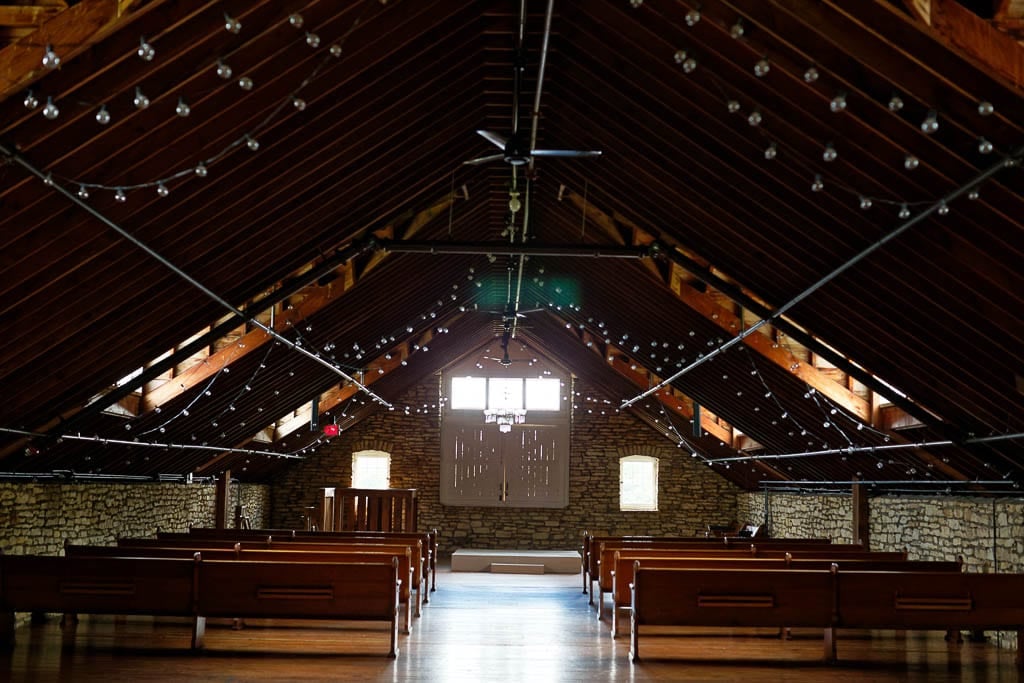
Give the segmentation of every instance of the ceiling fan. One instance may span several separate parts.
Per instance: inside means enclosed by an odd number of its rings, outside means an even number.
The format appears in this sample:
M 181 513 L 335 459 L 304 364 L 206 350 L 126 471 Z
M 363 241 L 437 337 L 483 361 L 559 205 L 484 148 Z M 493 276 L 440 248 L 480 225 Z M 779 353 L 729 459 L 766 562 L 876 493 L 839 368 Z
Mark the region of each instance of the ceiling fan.
M 537 131 L 539 119 L 539 110 L 550 31 L 553 2 L 549 3 L 546 19 L 532 115 L 532 128 L 528 139 L 519 129 L 519 101 L 522 75 L 525 68 L 525 57 L 523 42 L 525 28 L 526 2 L 521 0 L 519 24 L 515 49 L 512 113 L 512 133 L 507 137 L 496 132 L 480 129 L 475 132 L 502 151 L 465 161 L 463 165 L 478 165 L 501 160 L 515 167 L 529 164 L 532 169 L 533 157 L 596 157 L 602 154 L 602 150 L 542 149 L 536 148 Z

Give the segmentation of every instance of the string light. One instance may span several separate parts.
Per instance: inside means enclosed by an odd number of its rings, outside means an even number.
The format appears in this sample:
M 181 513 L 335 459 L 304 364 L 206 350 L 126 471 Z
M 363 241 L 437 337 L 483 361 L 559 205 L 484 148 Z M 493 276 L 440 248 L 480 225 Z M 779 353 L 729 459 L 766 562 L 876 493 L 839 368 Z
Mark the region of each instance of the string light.
M 904 157 L 904 167 L 908 170 L 913 170 L 918 168 L 920 162 L 918 158 L 909 154 Z
M 838 156 L 838 154 L 834 147 L 834 146 L 831 142 L 826 144 L 825 148 L 822 155 L 822 159 L 826 162 L 831 162 L 835 161 Z
M 41 61 L 42 65 L 47 69 L 52 70 L 56 69 L 61 63 L 61 59 L 54 50 L 52 45 L 47 44 L 44 54 Z
M 127 198 L 123 188 L 118 187 L 115 192 L 114 196 L 115 200 L 121 203 L 126 202 Z
M 846 110 L 847 106 L 846 91 L 840 91 L 830 102 L 830 108 L 832 112 L 839 113 Z
M 204 163 L 198 163 L 194 169 L 195 175 L 199 177 L 207 177 L 208 173 L 208 169 Z
M 251 78 L 246 76 L 239 79 L 238 85 L 242 90 L 247 91 L 251 91 L 254 86 L 254 82 Z
M 994 107 L 989 101 L 983 101 L 978 103 L 978 113 L 983 116 L 988 116 L 995 112 Z
M 140 110 L 145 109 L 149 106 L 150 102 L 149 98 L 143 93 L 140 87 L 136 87 L 133 102 L 134 107 Z
M 184 118 L 189 116 L 191 112 L 191 108 L 190 107 L 183 97 L 179 97 L 177 105 L 175 109 L 176 114 L 180 117 Z
M 259 148 L 259 142 L 255 139 L 247 135 L 246 138 L 246 144 L 248 148 L 252 151 L 257 151 Z
M 26 109 L 32 110 L 39 106 L 39 100 L 34 94 L 32 90 L 29 90 L 26 96 L 23 101 L 23 104 Z
M 927 134 L 933 134 L 938 130 L 939 126 L 937 118 L 937 113 L 931 109 L 921 125 L 921 130 Z
M 289 23 L 292 27 L 299 28 L 303 27 L 304 21 L 302 14 L 294 13 L 289 16 Z
M 741 106 L 739 102 L 733 99 L 727 100 L 727 109 L 729 113 L 736 113 L 740 111 Z
M 992 152 L 994 148 L 991 142 L 983 137 L 978 138 L 978 149 L 979 153 L 984 154 L 988 154 Z
M 237 34 L 241 31 L 242 25 L 240 21 L 232 17 L 225 12 L 224 17 L 225 22 L 224 26 L 226 31 L 233 34 Z
M 156 52 L 152 45 L 146 41 L 145 37 L 140 37 L 140 44 L 136 54 L 143 60 L 149 62 L 154 59 Z
M 735 39 L 738 39 L 744 35 L 745 30 L 741 17 L 730 27 L 730 36 Z
M 815 174 L 814 179 L 811 185 L 811 190 L 814 192 L 821 192 L 824 188 L 824 184 L 822 178 L 820 174 Z
M 167 197 L 169 194 L 169 190 L 163 182 L 159 182 L 157 186 L 157 190 L 156 191 L 159 197 Z
M 231 78 L 233 74 L 233 71 L 230 66 L 221 60 L 217 60 L 216 72 L 217 76 L 222 79 L 227 80 Z
M 688 26 L 693 27 L 700 21 L 701 17 L 699 10 L 695 9 L 690 9 L 685 16 L 685 20 Z
M 95 116 L 97 123 L 104 126 L 110 123 L 111 117 L 105 105 L 101 105 L 100 109 Z
M 904 106 L 903 100 L 898 94 L 894 94 L 890 99 L 887 106 L 890 111 L 895 113 L 901 110 Z
M 292 97 L 292 103 L 294 107 L 297 111 L 301 111 L 305 110 L 306 106 L 306 102 L 304 99 L 297 97 Z
M 84 185 L 80 185 L 77 193 L 78 197 L 84 200 L 89 198 L 89 193 L 87 187 Z
M 860 208 L 863 210 L 869 210 L 872 206 L 872 202 L 871 198 L 862 195 L 860 198 Z
M 55 103 L 53 102 L 52 97 L 47 97 L 47 103 L 43 109 L 43 113 L 44 117 L 50 120 L 56 119 L 59 115 L 59 110 Z
M 765 150 L 764 152 L 764 156 L 766 160 L 771 160 L 776 158 L 777 154 L 777 146 L 775 142 L 771 142 Z
M 803 75 L 805 82 L 809 84 L 816 82 L 819 78 L 819 72 L 816 67 L 810 65 L 805 71 Z
M 910 210 L 907 204 L 903 203 L 900 209 L 898 214 L 899 218 L 905 220 L 909 218 L 911 214 Z
M 315 49 L 320 45 L 320 37 L 316 34 L 307 32 L 305 40 L 308 46 Z
M 748 116 L 747 121 L 750 126 L 754 127 L 759 126 L 763 119 L 762 115 L 757 109 Z
M 766 58 L 762 58 L 755 64 L 754 68 L 754 72 L 757 77 L 763 77 L 769 73 L 770 69 L 770 64 Z

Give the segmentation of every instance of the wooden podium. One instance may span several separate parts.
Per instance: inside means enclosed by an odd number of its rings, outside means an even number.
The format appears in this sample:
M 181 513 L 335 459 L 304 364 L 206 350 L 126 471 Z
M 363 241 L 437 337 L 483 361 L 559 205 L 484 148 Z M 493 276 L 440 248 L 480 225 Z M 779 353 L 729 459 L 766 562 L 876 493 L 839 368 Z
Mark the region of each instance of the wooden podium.
M 318 520 L 318 531 L 381 531 L 416 532 L 418 525 L 417 489 L 373 489 L 326 487 L 320 489 L 314 519 Z

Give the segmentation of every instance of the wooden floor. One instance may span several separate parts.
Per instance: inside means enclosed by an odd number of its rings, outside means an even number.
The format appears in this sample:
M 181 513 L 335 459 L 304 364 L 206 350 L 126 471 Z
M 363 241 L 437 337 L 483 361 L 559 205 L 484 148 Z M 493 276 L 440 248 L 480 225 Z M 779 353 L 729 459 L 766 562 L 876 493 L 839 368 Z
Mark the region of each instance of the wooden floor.
M 627 637 L 611 640 L 607 623 L 599 623 L 581 590 L 579 576 L 454 573 L 439 571 L 438 588 L 409 636 L 400 636 L 401 653 L 396 661 L 385 657 L 388 635 L 385 626 L 312 622 L 251 622 L 240 632 L 211 622 L 207 631 L 207 649 L 197 654 L 188 650 L 189 624 L 144 618 L 83 617 L 71 647 L 62 647 L 62 634 L 56 621 L 20 629 L 14 651 L 0 653 L 0 680 L 21 681 L 192 681 L 281 681 L 318 680 L 486 682 L 629 681 L 891 681 L 942 683 L 956 681 L 1019 681 L 1013 653 L 987 644 L 966 644 L 950 650 L 940 634 L 889 631 L 841 634 L 838 645 L 841 663 L 831 666 L 821 663 L 821 636 L 809 632 L 785 642 L 768 631 L 650 637 L 641 641 L 645 658 L 640 664 L 629 663 Z

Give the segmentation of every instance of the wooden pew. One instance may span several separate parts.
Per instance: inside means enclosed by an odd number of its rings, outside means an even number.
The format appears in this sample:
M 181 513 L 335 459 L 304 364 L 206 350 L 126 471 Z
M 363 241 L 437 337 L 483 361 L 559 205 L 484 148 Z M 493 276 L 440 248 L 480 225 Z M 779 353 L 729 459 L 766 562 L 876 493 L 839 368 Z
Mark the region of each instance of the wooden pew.
M 823 629 L 824 661 L 833 662 L 837 659 L 835 635 L 836 628 L 952 630 L 1016 630 L 1018 645 L 1024 645 L 1024 574 L 977 574 L 949 572 L 839 570 L 835 565 L 829 570 L 779 569 L 691 569 L 647 567 L 638 562 L 634 567 L 631 616 L 630 657 L 634 662 L 640 658 L 639 641 L 642 626 L 813 627 Z M 1017 666 L 1024 670 L 1024 657 L 1018 649 Z
M 635 571 L 631 600 L 630 659 L 635 662 L 640 659 L 639 640 L 642 625 L 674 626 L 748 627 L 816 627 L 829 629 L 834 622 L 835 573 L 831 571 L 795 570 L 683 569 L 645 567 L 641 564 Z
M 754 543 L 734 544 L 727 546 L 694 546 L 687 542 L 657 541 L 639 544 L 631 543 L 603 542 L 595 555 L 599 558 L 597 564 L 598 603 L 597 610 L 598 619 L 603 618 L 604 596 L 612 591 L 612 571 L 614 567 L 614 552 L 619 551 L 643 554 L 649 552 L 678 552 L 694 556 L 714 556 L 784 557 L 787 552 L 799 557 L 820 558 L 845 557 L 849 559 L 906 560 L 906 554 L 901 552 L 890 552 L 883 554 L 863 550 L 863 546 L 855 544 L 825 544 L 791 543 L 781 539 L 771 544 Z
M 948 574 L 928 572 L 879 572 L 839 571 L 837 590 L 838 628 L 948 630 L 959 634 L 960 630 L 984 631 L 989 630 L 1017 631 L 1017 667 L 1024 670 L 1024 574 L 999 573 L 987 574 L 976 573 Z M 835 646 L 833 638 L 831 659 L 836 660 Z M 960 640 L 955 638 L 950 641 L 956 645 Z
M 404 606 L 403 630 L 407 634 L 411 633 L 411 618 L 415 609 L 415 615 L 420 616 L 418 605 L 414 604 L 409 589 L 413 576 L 413 563 L 411 551 L 407 546 L 398 546 L 383 550 L 365 550 L 337 551 L 277 549 L 242 547 L 241 543 L 236 542 L 233 547 L 202 548 L 201 552 L 204 560 L 240 560 L 266 562 L 299 563 L 305 562 L 388 563 L 393 557 L 398 559 L 398 575 L 404 583 L 400 592 L 400 604 Z M 157 546 L 98 546 L 65 544 L 64 553 L 66 557 L 107 557 L 184 558 L 192 557 L 198 551 L 191 547 Z
M 645 546 L 652 547 L 667 544 L 679 547 L 708 548 L 749 548 L 755 544 L 764 546 L 779 547 L 784 549 L 790 546 L 813 546 L 830 545 L 832 540 L 825 538 L 776 539 L 768 538 L 757 539 L 730 537 L 671 537 L 649 536 L 594 536 L 584 531 L 582 553 L 583 592 L 591 594 L 590 604 L 593 604 L 593 582 L 599 571 L 598 566 L 601 545 Z
M 378 543 L 358 541 L 348 541 L 341 539 L 308 542 L 300 540 L 276 541 L 269 537 L 265 539 L 254 538 L 247 541 L 211 538 L 194 538 L 187 535 L 164 534 L 172 538 L 119 538 L 116 546 L 124 548 L 157 547 L 173 547 L 197 550 L 232 548 L 237 544 L 244 550 L 252 549 L 335 552 L 340 553 L 379 552 L 389 553 L 402 557 L 407 549 L 411 551 L 410 562 L 413 568 L 413 582 L 404 582 L 401 594 L 402 604 L 411 604 L 415 615 L 420 617 L 423 593 L 421 580 L 423 562 L 422 549 L 419 541 L 405 541 L 398 543 Z
M 3 555 L 0 560 L 0 642 L 14 647 L 14 612 L 61 612 L 72 616 L 65 622 L 70 638 L 77 614 L 122 614 L 187 617 L 193 620 L 191 648 L 202 649 L 207 617 L 328 619 L 384 621 L 390 623 L 390 657 L 398 655 L 399 588 L 398 561 L 365 563 L 323 562 L 284 563 L 236 560 L 203 560 L 198 552 L 192 559 L 115 557 Z
M 293 529 L 220 529 L 204 527 L 189 527 L 188 532 L 192 536 L 222 538 L 236 538 L 241 541 L 246 538 L 271 536 L 276 540 L 298 539 L 309 540 L 343 538 L 405 540 L 417 538 L 423 542 L 424 554 L 429 565 L 430 592 L 436 591 L 438 532 L 436 528 L 426 532 L 374 531 L 313 531 Z M 157 537 L 161 537 L 167 532 L 158 532 Z M 424 595 L 424 603 L 429 602 L 428 596 Z
M 877 553 L 877 558 L 861 554 L 855 557 L 811 558 L 786 552 L 783 556 L 765 557 L 680 557 L 669 552 L 658 555 L 644 554 L 640 552 L 617 550 L 614 554 L 612 577 L 611 633 L 613 638 L 618 636 L 620 612 L 631 608 L 631 586 L 637 564 L 645 567 L 711 569 L 805 569 L 828 570 L 834 565 L 842 570 L 873 571 L 924 571 L 960 573 L 963 569 L 962 561 L 912 561 L 904 558 L 892 559 L 892 553 Z

